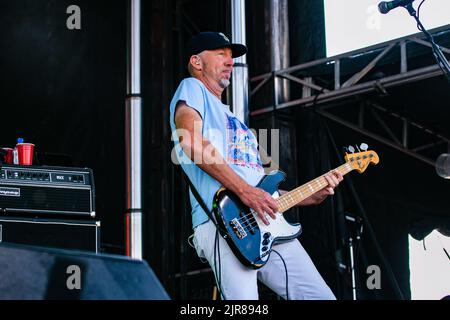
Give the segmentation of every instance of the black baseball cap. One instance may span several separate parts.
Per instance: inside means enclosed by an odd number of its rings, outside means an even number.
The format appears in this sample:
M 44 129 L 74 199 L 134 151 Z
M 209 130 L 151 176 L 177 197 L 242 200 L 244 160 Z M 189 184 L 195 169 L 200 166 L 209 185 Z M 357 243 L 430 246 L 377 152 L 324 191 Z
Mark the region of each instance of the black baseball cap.
M 247 53 L 247 48 L 245 45 L 232 43 L 230 41 L 223 33 L 215 32 L 202 32 L 192 37 L 190 41 L 188 48 L 188 59 L 193 55 L 198 54 L 205 50 L 213 50 L 226 47 L 231 48 L 233 58 L 239 57 Z

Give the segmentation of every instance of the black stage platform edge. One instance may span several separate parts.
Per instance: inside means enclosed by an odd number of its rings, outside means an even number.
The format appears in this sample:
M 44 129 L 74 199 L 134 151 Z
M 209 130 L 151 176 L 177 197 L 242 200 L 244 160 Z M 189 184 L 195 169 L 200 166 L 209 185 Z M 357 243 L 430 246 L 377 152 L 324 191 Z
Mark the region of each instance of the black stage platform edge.
M 100 254 L 84 251 L 59 249 L 7 243 L 0 243 L 0 300 L 7 300 L 158 300 L 170 300 L 169 296 L 152 270 L 145 261 L 134 260 L 128 257 L 110 254 Z

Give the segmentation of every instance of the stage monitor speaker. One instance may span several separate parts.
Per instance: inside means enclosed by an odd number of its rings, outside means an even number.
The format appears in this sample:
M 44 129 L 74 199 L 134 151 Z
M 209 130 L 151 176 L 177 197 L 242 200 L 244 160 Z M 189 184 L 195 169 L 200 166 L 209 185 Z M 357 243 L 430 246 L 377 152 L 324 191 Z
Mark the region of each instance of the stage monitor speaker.
M 136 260 L 123 256 L 107 254 L 96 254 L 87 252 L 55 249 L 14 244 L 2 243 L 0 247 L 0 299 L 5 300 L 139 300 L 170 300 L 169 296 L 151 269 L 145 261 Z

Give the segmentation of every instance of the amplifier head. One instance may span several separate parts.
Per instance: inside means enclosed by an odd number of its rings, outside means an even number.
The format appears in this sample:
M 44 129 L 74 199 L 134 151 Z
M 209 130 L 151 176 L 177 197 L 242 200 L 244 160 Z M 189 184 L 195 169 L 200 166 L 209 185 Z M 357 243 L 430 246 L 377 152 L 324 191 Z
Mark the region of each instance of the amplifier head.
M 36 214 L 67 215 L 71 215 L 95 217 L 95 194 L 93 174 L 91 169 L 87 168 L 52 167 L 44 166 L 30 166 L 4 165 L 0 171 L 0 211 L 4 213 L 12 213 L 16 212 Z

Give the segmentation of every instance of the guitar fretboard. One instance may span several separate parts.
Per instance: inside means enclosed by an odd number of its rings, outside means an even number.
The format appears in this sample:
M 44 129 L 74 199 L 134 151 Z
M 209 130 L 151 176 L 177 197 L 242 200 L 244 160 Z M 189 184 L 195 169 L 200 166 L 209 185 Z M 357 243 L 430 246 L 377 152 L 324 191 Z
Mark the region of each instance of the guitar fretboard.
M 280 213 L 284 212 L 301 202 L 315 193 L 326 187 L 328 184 L 327 180 L 323 177 L 325 176 L 323 175 L 291 191 L 284 194 L 277 199 L 278 208 Z M 354 169 L 352 167 L 348 162 L 335 169 L 335 170 L 340 172 L 343 176 Z

